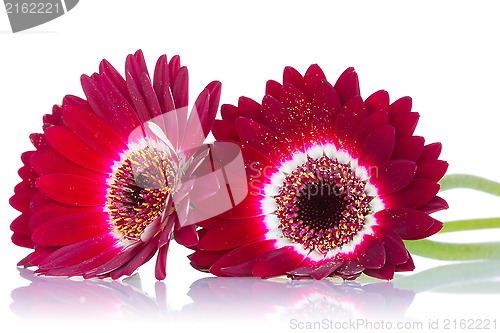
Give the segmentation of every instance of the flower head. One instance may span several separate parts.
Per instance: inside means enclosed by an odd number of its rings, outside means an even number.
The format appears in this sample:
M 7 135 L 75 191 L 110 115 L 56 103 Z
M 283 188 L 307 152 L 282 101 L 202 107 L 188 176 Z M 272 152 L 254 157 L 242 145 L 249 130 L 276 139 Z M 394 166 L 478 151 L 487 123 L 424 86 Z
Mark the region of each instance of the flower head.
M 221 276 L 250 276 L 267 277 L 287 275 L 293 278 L 308 277 L 320 279 L 331 275 L 353 280 L 362 273 L 378 278 L 391 279 L 395 271 L 414 270 L 413 261 L 402 239 L 422 239 L 439 231 L 443 225 L 428 214 L 447 208 L 446 202 L 436 195 L 439 189 L 438 182 L 447 170 L 447 163 L 438 159 L 441 149 L 441 143 L 425 144 L 423 137 L 413 135 L 420 115 L 411 111 L 412 103 L 408 96 L 390 103 L 387 91 L 377 91 L 365 100 L 360 97 L 358 77 L 353 68 L 348 68 L 333 85 L 327 81 L 320 67 L 312 64 L 303 76 L 290 66 L 284 69 L 283 84 L 268 80 L 262 105 L 246 97 L 239 98 L 238 106 L 222 105 L 222 120 L 215 121 L 213 133 L 217 141 L 239 142 L 246 165 L 249 193 L 243 202 L 230 211 L 200 223 L 200 241 L 190 259 L 193 267 Z
M 188 72 L 186 67 L 181 67 L 179 57 L 175 56 L 168 61 L 166 56 L 159 57 L 152 79 L 149 75 L 141 50 L 127 57 L 125 79 L 105 60 L 101 61 L 99 73 L 90 76 L 82 75 L 81 82 L 87 100 L 72 96 L 65 96 L 62 105 L 55 105 L 51 113 L 43 117 L 43 133 L 30 136 L 35 149 L 22 155 L 23 166 L 18 172 L 23 181 L 18 184 L 9 203 L 22 214 L 10 225 L 13 231 L 12 242 L 35 250 L 19 264 L 38 267 L 38 273 L 48 275 L 118 278 L 123 275 L 130 275 L 157 252 L 156 277 L 161 280 L 165 277 L 166 257 L 172 230 L 176 230 L 175 239 L 183 245 L 193 246 L 198 240 L 194 225 L 184 226 L 176 213 L 175 194 L 182 190 L 182 177 L 193 172 L 192 162 L 199 164 L 199 151 L 214 122 L 220 95 L 220 83 L 215 81 L 207 85 L 195 102 L 193 110 L 188 113 Z

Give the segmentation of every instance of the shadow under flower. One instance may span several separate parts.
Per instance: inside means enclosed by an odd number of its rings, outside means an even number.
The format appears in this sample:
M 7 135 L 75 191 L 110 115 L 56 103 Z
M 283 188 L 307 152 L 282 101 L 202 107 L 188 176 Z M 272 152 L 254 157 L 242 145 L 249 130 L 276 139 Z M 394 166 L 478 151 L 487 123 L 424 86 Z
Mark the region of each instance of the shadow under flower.
M 156 281 L 154 297 L 143 292 L 138 274 L 121 281 L 95 280 L 78 280 L 37 276 L 29 269 L 19 269 L 21 277 L 29 281 L 30 285 L 14 289 L 11 294 L 12 299 L 11 310 L 28 323 L 63 321 L 82 322 L 146 321 L 150 322 L 167 321 L 172 323 L 189 324 L 223 323 L 229 325 L 246 323 L 255 324 L 266 322 L 288 322 L 292 319 L 309 321 L 363 319 L 375 319 L 406 320 L 405 313 L 412 303 L 416 294 L 422 292 L 461 293 L 500 293 L 500 260 L 467 262 L 441 266 L 406 276 L 398 276 L 391 282 L 381 282 L 377 280 L 342 281 L 338 280 L 301 280 L 275 279 L 207 277 L 196 281 L 191 285 L 188 295 L 193 301 L 179 309 L 168 306 L 166 284 Z
M 28 323 L 53 322 L 57 321 L 68 322 L 106 322 L 126 320 L 161 320 L 169 317 L 169 312 L 164 297 L 151 297 L 141 291 L 140 280 L 137 275 L 123 281 L 91 280 L 77 280 L 55 277 L 44 277 L 35 275 L 31 270 L 19 268 L 21 277 L 30 281 L 30 285 L 13 290 L 11 294 L 13 302 L 10 307 L 12 311 Z M 156 293 L 161 295 L 166 293 L 164 284 L 160 282 L 155 285 Z
M 212 277 L 198 280 L 192 284 L 188 294 L 194 302 L 183 307 L 182 313 L 191 317 L 202 318 L 209 320 L 241 321 L 284 320 L 331 320 L 391 318 L 404 318 L 405 311 L 412 303 L 414 296 L 414 291 L 394 288 L 391 282 L 372 283 L 364 285 L 356 282 L 346 282 L 330 280 L 317 281 L 313 280 L 265 280 L 253 278 L 231 278 Z

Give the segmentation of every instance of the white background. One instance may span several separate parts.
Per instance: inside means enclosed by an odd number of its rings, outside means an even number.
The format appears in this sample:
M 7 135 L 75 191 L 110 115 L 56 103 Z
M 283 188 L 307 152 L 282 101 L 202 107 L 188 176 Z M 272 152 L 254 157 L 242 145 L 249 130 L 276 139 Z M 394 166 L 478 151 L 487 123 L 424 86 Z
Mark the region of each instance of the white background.
M 132 318 L 147 317 L 149 311 L 133 300 L 115 302 L 113 306 L 84 309 L 89 300 L 81 295 L 78 311 L 69 306 L 54 310 L 46 304 L 37 304 L 37 319 L 27 313 L 31 303 L 13 300 L 13 290 L 31 284 L 20 276 L 15 264 L 30 251 L 11 245 L 9 224 L 18 214 L 7 203 L 19 179 L 16 173 L 21 164 L 19 157 L 23 151 L 31 149 L 28 134 L 41 131 L 41 117 L 67 94 L 83 95 L 79 82 L 80 75 L 96 72 L 100 60 L 106 57 L 122 74 L 126 55 L 142 48 L 151 72 L 158 57 L 165 53 L 170 57 L 178 53 L 190 72 L 190 101 L 214 78 L 223 82 L 222 102 L 235 104 L 239 96 L 244 95 L 259 101 L 263 95 L 266 79 L 281 81 L 283 66 L 291 65 L 303 73 L 311 63 L 318 63 L 333 83 L 345 68 L 354 65 L 359 75 L 363 98 L 380 88 L 389 91 L 392 100 L 407 95 L 412 96 L 414 109 L 422 115 L 416 132 L 430 142 L 441 141 L 444 147 L 442 157 L 450 163 L 449 173 L 469 173 L 500 181 L 498 141 L 500 74 L 499 21 L 496 1 L 353 1 L 349 2 L 331 1 L 81 1 L 74 9 L 58 19 L 27 31 L 13 34 L 3 8 L 0 13 L 0 65 L 1 159 L 0 202 L 3 227 L 0 232 L 1 270 L 0 314 L 11 322 L 34 328 L 44 316 L 42 331 L 65 327 L 58 319 L 114 318 L 121 329 L 135 329 L 139 324 Z M 217 299 L 234 299 L 219 308 L 188 297 L 191 284 L 207 275 L 191 269 L 185 256 L 190 252 L 174 244 L 169 254 L 168 279 L 155 288 L 167 287 L 168 319 L 155 324 L 166 330 L 175 325 L 221 326 L 236 318 L 231 325 L 240 325 L 238 329 L 263 328 L 274 324 L 282 330 L 291 328 L 289 321 L 306 307 L 311 311 L 317 299 L 333 304 L 330 310 L 314 308 L 315 318 L 339 318 L 339 307 L 366 318 L 378 303 L 331 298 L 319 292 L 294 293 L 289 303 L 274 304 L 265 300 L 267 294 L 282 295 L 265 291 L 244 281 L 241 287 L 233 287 L 234 282 L 220 282 Z M 498 294 L 437 293 L 428 290 L 417 292 L 403 317 L 423 321 L 426 329 L 429 318 L 496 319 L 500 328 L 500 318 L 497 314 Z M 443 220 L 495 216 L 500 200 L 477 192 L 460 190 L 442 194 L 449 200 L 451 210 L 435 215 Z M 154 298 L 153 264 L 140 269 L 144 297 Z M 498 239 L 499 232 L 458 234 L 453 238 L 462 241 Z M 418 271 L 444 264 L 417 258 Z M 32 287 L 27 294 L 44 294 L 37 299 L 52 299 L 49 292 Z M 10 309 L 17 301 L 23 306 L 14 314 Z M 189 311 L 193 305 L 203 310 Z M 248 297 L 256 297 L 249 306 Z

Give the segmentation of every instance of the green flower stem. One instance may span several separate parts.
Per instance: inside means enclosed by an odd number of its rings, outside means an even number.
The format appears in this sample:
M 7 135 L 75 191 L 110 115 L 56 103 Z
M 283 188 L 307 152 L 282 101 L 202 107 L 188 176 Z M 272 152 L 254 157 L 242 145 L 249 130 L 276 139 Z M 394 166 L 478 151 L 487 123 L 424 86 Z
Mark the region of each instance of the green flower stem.
M 500 218 L 486 218 L 482 219 L 461 220 L 445 222 L 442 229 L 439 233 L 444 233 L 461 231 L 472 230 L 478 230 L 487 229 L 500 228 Z
M 427 240 L 419 240 L 417 241 L 405 241 L 406 247 L 412 254 L 433 259 L 453 261 L 468 260 L 493 259 L 500 259 L 500 242 L 472 243 L 450 243 Z M 459 188 L 473 189 L 479 191 L 491 194 L 496 196 L 500 196 L 500 183 L 495 182 L 484 178 L 465 174 L 451 174 L 444 176 L 440 183 L 442 191 Z M 481 219 L 461 220 L 445 222 L 443 228 L 440 233 L 500 228 L 500 218 L 485 218 Z
M 462 260 L 496 259 L 500 259 L 500 242 L 472 243 L 461 244 L 459 243 L 449 243 L 426 240 L 420 240 L 416 241 L 405 241 L 405 244 L 410 253 L 420 256 L 433 259 L 453 261 Z
M 441 187 L 441 191 L 443 191 L 458 188 L 465 188 L 472 189 L 488 193 L 496 196 L 500 196 L 500 183 L 495 182 L 481 177 L 471 175 L 463 174 L 452 174 L 444 176 L 440 182 Z

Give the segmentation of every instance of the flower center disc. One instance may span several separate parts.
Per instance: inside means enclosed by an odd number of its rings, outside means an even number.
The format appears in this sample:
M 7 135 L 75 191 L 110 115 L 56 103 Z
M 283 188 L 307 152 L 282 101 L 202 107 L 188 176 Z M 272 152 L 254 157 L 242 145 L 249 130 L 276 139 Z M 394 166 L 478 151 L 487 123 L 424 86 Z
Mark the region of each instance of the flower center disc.
M 154 147 L 147 146 L 141 149 L 128 151 L 121 161 L 116 165 L 113 173 L 108 180 L 107 200 L 106 209 L 110 217 L 112 227 L 122 237 L 129 240 L 138 240 L 148 225 L 162 216 L 165 209 L 173 180 L 174 174 L 171 160 L 166 152 Z
M 349 165 L 341 163 L 329 157 L 324 156 L 317 159 L 310 159 L 287 175 L 275 198 L 278 209 L 279 226 L 284 236 L 295 242 L 303 245 L 305 249 L 315 250 L 324 255 L 330 250 L 348 244 L 364 226 L 366 216 L 372 213 L 370 205 L 371 198 L 366 193 L 365 189 L 366 183 L 359 179 Z

